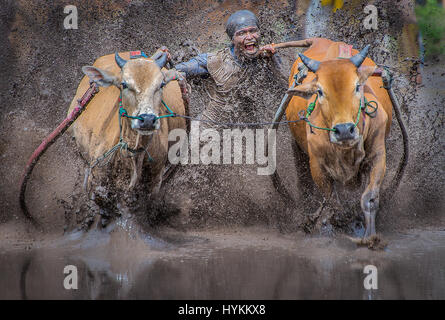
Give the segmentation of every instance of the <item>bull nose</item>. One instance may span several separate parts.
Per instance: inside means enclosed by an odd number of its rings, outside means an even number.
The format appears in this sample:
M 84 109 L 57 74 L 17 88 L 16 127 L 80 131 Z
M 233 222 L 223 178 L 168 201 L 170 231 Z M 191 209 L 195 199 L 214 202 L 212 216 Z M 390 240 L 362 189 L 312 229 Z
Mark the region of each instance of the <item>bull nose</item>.
M 334 134 L 336 138 L 337 141 L 342 141 L 354 139 L 356 138 L 356 128 L 354 123 L 342 123 L 334 126 L 333 129 L 335 130 Z
M 155 123 L 157 119 L 156 115 L 151 113 L 152 114 L 140 114 L 139 117 L 141 119 L 136 120 L 138 129 L 144 129 L 148 130 L 156 128 L 155 127 Z

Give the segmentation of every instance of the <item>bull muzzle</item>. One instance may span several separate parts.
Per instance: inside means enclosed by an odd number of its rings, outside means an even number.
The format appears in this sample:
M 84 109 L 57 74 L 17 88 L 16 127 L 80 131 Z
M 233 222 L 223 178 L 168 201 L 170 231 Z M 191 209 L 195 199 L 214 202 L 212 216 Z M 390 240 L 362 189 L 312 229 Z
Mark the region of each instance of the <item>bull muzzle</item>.
M 140 114 L 138 115 L 139 119 L 136 119 L 132 120 L 132 122 L 131 127 L 136 130 L 144 134 L 144 133 L 148 134 L 151 133 L 159 127 L 159 123 L 157 120 L 157 116 L 153 113 L 149 113 L 151 114 Z
M 331 142 L 340 144 L 345 145 L 351 145 L 358 141 L 359 137 L 359 133 L 357 128 L 355 124 L 351 122 L 349 123 L 343 123 L 337 124 L 332 128 L 336 130 L 331 132 L 330 137 Z

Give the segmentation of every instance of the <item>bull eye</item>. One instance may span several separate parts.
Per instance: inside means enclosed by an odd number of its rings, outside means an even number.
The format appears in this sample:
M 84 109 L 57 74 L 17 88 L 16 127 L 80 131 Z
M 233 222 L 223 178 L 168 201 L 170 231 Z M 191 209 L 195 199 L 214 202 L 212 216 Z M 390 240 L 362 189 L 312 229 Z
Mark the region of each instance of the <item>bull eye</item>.
M 123 82 L 121 84 L 123 89 L 127 89 L 128 87 L 127 83 Z
M 359 93 L 360 89 L 360 85 L 358 84 L 357 83 L 355 90 L 356 93 Z
M 319 90 L 318 88 L 317 93 L 319 96 L 320 97 L 324 96 L 323 95 L 323 92 L 320 88 Z
M 160 87 L 161 88 L 163 88 L 166 84 L 166 82 L 164 81 L 162 81 Z

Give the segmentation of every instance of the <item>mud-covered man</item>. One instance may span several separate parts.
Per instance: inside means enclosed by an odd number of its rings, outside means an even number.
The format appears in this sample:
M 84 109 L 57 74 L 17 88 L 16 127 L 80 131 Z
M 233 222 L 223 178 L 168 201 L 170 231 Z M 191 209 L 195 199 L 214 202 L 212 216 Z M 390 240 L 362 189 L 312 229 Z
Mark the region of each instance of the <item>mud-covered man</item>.
M 206 76 L 202 83 L 209 97 L 209 101 L 201 115 L 201 120 L 213 120 L 220 124 L 205 121 L 192 123 L 204 134 L 204 129 L 211 128 L 217 130 L 231 128 L 230 134 L 237 130 L 248 133 L 245 126 L 225 126 L 220 123 L 254 123 L 271 121 L 278 105 L 287 89 L 287 75 L 282 74 L 278 57 L 271 46 L 260 47 L 261 34 L 257 17 L 251 11 L 241 10 L 231 15 L 226 23 L 226 31 L 231 41 L 230 46 L 215 52 L 199 54 L 188 61 L 177 64 L 176 69 L 188 78 L 193 77 Z M 187 209 L 180 208 L 181 221 L 218 221 L 218 223 L 236 223 L 247 224 L 258 218 L 262 212 L 268 212 L 276 209 L 280 203 L 271 201 L 269 189 L 270 179 L 263 175 L 258 175 L 258 168 L 263 165 L 245 163 L 234 165 L 225 165 L 222 155 L 214 157 L 214 150 L 224 151 L 224 133 L 220 141 L 220 148 L 216 147 L 209 152 L 213 160 L 209 164 L 200 166 L 182 166 L 175 174 L 175 178 L 164 189 L 166 193 L 179 194 L 175 184 L 179 182 L 181 191 L 177 203 L 187 203 Z M 206 135 L 202 135 L 199 140 L 203 145 L 207 145 Z M 248 130 L 266 128 L 261 125 L 249 126 Z M 208 149 L 202 148 L 200 152 L 201 157 Z M 194 105 L 190 105 L 198 111 L 200 106 Z M 242 139 L 244 145 L 248 139 Z M 242 150 L 249 150 L 242 145 Z
M 202 119 L 220 122 L 240 121 L 264 121 L 264 112 L 255 112 L 260 110 L 259 102 L 273 104 L 268 106 L 270 110 L 274 109 L 276 101 L 268 101 L 262 97 L 263 92 L 259 90 L 257 83 L 270 92 L 272 83 L 280 82 L 279 86 L 282 90 L 286 89 L 286 79 L 280 69 L 281 63 L 272 45 L 260 46 L 261 35 L 258 20 L 253 12 L 246 10 L 240 10 L 231 15 L 226 24 L 226 31 L 231 41 L 231 46 L 216 52 L 200 54 L 188 61 L 176 65 L 176 70 L 184 74 L 187 78 L 197 76 L 211 76 L 206 88 L 210 101 L 201 116 Z

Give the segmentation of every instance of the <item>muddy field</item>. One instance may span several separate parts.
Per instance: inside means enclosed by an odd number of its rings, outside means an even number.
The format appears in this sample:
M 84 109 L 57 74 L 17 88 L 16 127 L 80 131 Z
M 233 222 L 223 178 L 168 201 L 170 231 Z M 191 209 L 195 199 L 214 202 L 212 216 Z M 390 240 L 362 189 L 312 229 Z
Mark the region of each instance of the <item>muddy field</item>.
M 444 146 L 445 60 L 429 59 L 421 68 L 412 1 L 346 1 L 344 7 L 334 13 L 330 7 L 321 7 L 318 1 L 301 0 L 279 1 L 192 1 L 140 1 L 118 0 L 106 5 L 101 1 L 41 1 L 7 0 L 0 8 L 0 67 L 1 127 L 0 146 L 0 241 L 4 250 L 42 247 L 62 235 L 75 235 L 78 230 L 97 232 L 100 215 L 120 221 L 129 219 L 146 235 L 166 229 L 219 242 L 222 230 L 259 227 L 242 238 L 230 233 L 233 239 L 227 247 L 241 243 L 259 244 L 258 233 L 271 232 L 287 239 L 279 244 L 285 248 L 280 259 L 295 259 L 284 251 L 292 248 L 292 241 L 322 234 L 327 237 L 310 243 L 315 257 L 305 252 L 310 262 L 293 261 L 308 270 L 322 247 L 346 251 L 354 249 L 340 241 L 330 244 L 329 237 L 342 234 L 360 235 L 363 231 L 363 220 L 359 204 L 361 190 L 338 190 L 342 208 L 340 212 L 330 209 L 321 226 L 308 219 L 316 210 L 323 199 L 308 174 L 307 156 L 293 151 L 291 135 L 285 125 L 278 130 L 277 169 L 295 204 L 289 205 L 275 189 L 269 177 L 256 175 L 256 166 L 218 166 L 186 165 L 179 167 L 163 186 L 158 198 L 147 197 L 142 186 L 132 196 L 136 206 L 130 210 L 105 211 L 89 200 L 82 187 L 86 164 L 70 134 L 63 135 L 46 153 L 35 168 L 25 196 L 32 214 L 41 223 L 44 232 L 36 232 L 24 219 L 18 205 L 19 181 L 27 160 L 38 145 L 64 118 L 82 76 L 81 66 L 92 64 L 98 57 L 118 51 L 143 50 L 149 54 L 165 44 L 172 54 L 174 63 L 184 61 L 198 53 L 214 51 L 228 45 L 229 41 L 224 31 L 224 23 L 230 14 L 241 8 L 248 8 L 258 14 L 263 32 L 263 43 L 287 41 L 319 36 L 349 43 L 359 49 L 371 43 L 369 55 L 376 63 L 389 66 L 395 75 L 394 88 L 402 106 L 402 116 L 409 132 L 410 156 L 404 178 L 397 190 L 387 190 L 400 161 L 403 148 L 400 130 L 395 119 L 387 143 L 387 172 L 381 193 L 391 199 L 382 203 L 377 218 L 377 229 L 386 238 L 395 240 L 390 249 L 402 243 L 409 233 L 415 240 L 422 231 L 437 232 L 445 231 L 445 205 L 444 180 L 445 159 Z M 287 85 L 282 79 L 251 82 L 257 87 L 245 94 L 261 108 L 264 120 L 271 120 Z M 207 79 L 192 79 L 190 83 L 192 88 L 190 114 L 199 115 L 208 101 L 205 89 Z M 106 209 L 116 205 L 124 195 L 116 185 L 123 185 L 126 178 L 124 174 L 111 182 L 100 182 L 102 195 L 107 200 Z M 362 22 L 365 16 L 362 9 L 371 2 L 379 9 L 379 30 L 366 30 Z M 79 15 L 78 30 L 65 30 L 63 7 L 68 4 L 77 5 Z M 280 50 L 286 77 L 299 49 Z M 28 260 L 45 258 L 45 254 L 38 253 L 31 258 L 11 256 L 20 270 Z M 152 293 L 138 293 L 138 287 L 123 293 L 125 297 L 158 297 Z M 211 263 L 216 264 L 232 254 L 215 250 L 215 256 L 209 255 Z M 286 288 L 269 298 L 288 298 L 294 292 L 292 288 Z M 81 298 L 101 297 L 102 287 L 87 291 Z M 434 298 L 444 298 L 441 287 L 424 293 Z M 261 258 L 252 253 L 247 254 L 272 263 L 271 251 L 267 251 Z M 419 297 L 411 287 L 404 296 Z M 195 262 L 191 259 L 186 270 L 194 269 Z M 416 273 L 419 267 L 415 264 L 407 273 Z M 434 241 L 439 244 L 444 239 L 441 233 Z M 239 298 L 254 296 L 239 291 Z M 204 298 L 220 297 L 217 292 Z M 350 297 L 349 293 L 339 292 L 339 296 Z M 415 252 L 414 246 L 406 246 L 408 251 Z M 434 276 L 443 282 L 443 273 Z M 351 296 L 358 297 L 363 293 L 358 291 Z M 156 269 L 148 278 L 157 276 Z M 337 259 L 334 268 L 341 268 Z M 324 291 L 313 297 L 323 297 Z M 170 297 L 166 291 L 161 297 Z

